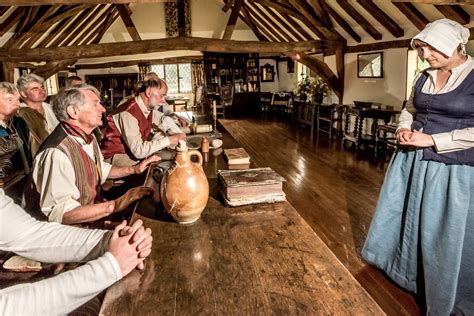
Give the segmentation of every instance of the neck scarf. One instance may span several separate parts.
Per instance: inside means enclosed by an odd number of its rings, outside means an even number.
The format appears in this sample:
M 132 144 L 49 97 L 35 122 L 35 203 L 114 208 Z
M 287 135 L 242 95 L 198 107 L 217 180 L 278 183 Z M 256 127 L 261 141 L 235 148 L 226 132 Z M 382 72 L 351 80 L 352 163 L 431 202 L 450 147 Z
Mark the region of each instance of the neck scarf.
M 70 124 L 66 122 L 61 122 L 62 125 L 66 132 L 71 135 L 74 136 L 82 138 L 84 140 L 86 144 L 90 144 L 93 140 L 93 134 L 89 134 L 85 133 L 82 129 L 76 126 Z

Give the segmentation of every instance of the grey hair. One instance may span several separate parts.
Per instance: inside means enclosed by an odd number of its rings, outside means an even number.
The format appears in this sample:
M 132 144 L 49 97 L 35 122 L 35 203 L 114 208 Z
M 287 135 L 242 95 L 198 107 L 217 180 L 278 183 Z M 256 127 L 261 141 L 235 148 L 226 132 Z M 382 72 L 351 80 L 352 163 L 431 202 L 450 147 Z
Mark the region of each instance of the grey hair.
M 9 82 L 0 82 L 0 92 L 4 93 L 4 94 L 8 93 L 12 94 L 18 91 L 15 85 Z
M 70 106 L 75 106 L 79 107 L 85 104 L 86 100 L 82 91 L 89 90 L 95 93 L 100 98 L 100 92 L 94 87 L 90 85 L 86 84 L 81 84 L 79 85 L 61 89 L 56 96 L 52 99 L 52 105 L 53 111 L 59 121 L 65 121 L 70 118 L 67 112 L 67 108 Z
M 17 81 L 17 87 L 19 91 L 24 91 L 26 90 L 28 85 L 32 82 L 36 82 L 42 85 L 44 83 L 44 79 L 36 74 L 31 73 L 20 77 Z

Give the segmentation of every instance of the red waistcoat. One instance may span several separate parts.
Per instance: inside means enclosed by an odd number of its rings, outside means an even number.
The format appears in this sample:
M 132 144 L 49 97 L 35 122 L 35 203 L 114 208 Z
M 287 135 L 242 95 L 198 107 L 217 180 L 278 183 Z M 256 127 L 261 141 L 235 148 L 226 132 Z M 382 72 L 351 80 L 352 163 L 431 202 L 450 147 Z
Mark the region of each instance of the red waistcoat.
M 153 110 L 146 118 L 135 99 L 133 98 L 121 105 L 107 116 L 107 124 L 104 137 L 101 143 L 101 150 L 105 159 L 110 158 L 117 154 L 122 154 L 126 153 L 132 160 L 138 160 L 130 151 L 115 124 L 112 116 L 125 111 L 129 112 L 134 117 L 137 119 L 141 136 L 143 141 L 146 141 L 151 133 L 152 127 Z

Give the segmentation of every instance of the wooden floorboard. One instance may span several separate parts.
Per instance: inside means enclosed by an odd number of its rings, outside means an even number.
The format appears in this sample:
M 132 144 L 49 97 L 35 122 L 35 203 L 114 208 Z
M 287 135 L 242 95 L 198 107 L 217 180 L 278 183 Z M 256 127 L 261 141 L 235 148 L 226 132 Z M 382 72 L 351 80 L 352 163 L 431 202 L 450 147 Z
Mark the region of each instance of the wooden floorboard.
M 421 315 L 412 295 L 398 288 L 378 270 L 364 263 L 361 258 L 361 252 L 375 207 L 378 195 L 383 178 L 386 164 L 375 164 L 365 159 L 357 158 L 353 151 L 343 148 L 339 141 L 328 141 L 327 135 L 323 134 L 311 141 L 308 130 L 301 129 L 284 122 L 264 120 L 221 120 L 223 125 L 249 153 L 251 160 L 261 167 L 271 167 L 285 178 L 284 190 L 289 201 L 338 258 L 377 302 L 388 315 Z

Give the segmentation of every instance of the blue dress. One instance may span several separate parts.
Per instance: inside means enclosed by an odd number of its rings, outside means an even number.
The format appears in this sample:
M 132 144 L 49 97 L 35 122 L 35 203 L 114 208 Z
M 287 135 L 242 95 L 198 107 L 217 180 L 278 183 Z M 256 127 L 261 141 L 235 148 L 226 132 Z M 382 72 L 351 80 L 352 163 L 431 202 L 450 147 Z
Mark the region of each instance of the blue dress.
M 472 162 L 466 153 L 460 153 L 460 158 L 453 154 L 447 158 L 437 154 L 431 149 L 402 148 L 395 152 L 387 171 L 375 212 L 362 253 L 365 260 L 381 269 L 400 286 L 425 297 L 427 313 L 431 315 L 474 314 L 474 168 Z M 439 115 L 452 118 L 458 109 L 445 98 L 454 98 L 449 92 L 439 97 L 445 102 L 439 102 L 439 108 L 432 96 L 427 95 L 418 105 L 415 97 L 414 104 L 420 117 L 415 119 L 414 126 L 428 130 L 430 134 L 456 129 L 437 120 Z M 473 92 L 474 75 L 472 71 L 468 77 L 453 93 L 469 94 L 468 103 L 464 106 L 474 115 L 474 103 Z M 421 87 L 424 82 L 423 76 L 414 91 L 422 96 Z M 463 113 L 460 119 L 452 119 L 455 125 L 471 115 Z M 467 118 L 466 125 L 473 124 Z M 459 159 L 459 163 L 454 163 L 454 159 Z

